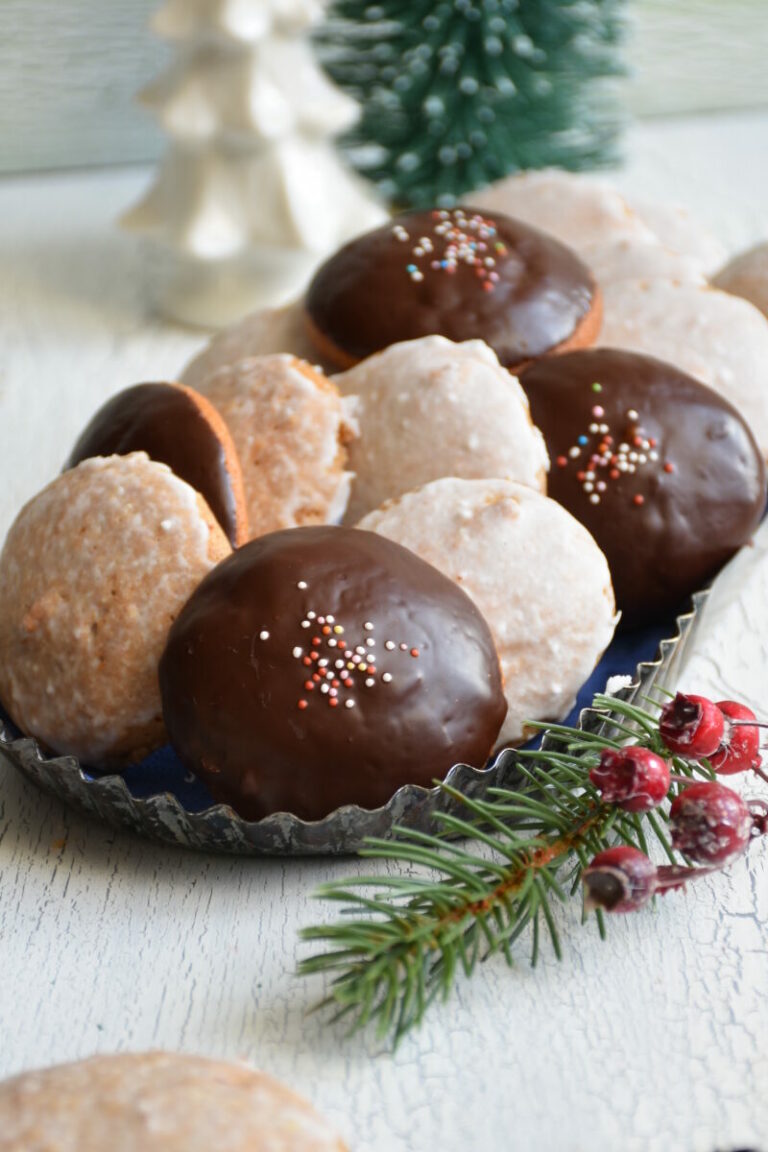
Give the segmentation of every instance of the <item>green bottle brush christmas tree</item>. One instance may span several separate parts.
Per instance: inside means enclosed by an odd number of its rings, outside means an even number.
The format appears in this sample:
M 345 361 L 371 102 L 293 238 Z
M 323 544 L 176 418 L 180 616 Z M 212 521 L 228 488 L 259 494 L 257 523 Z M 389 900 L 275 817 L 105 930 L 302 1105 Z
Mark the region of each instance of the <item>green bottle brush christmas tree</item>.
M 381 0 L 365 4 L 357 0 L 336 0 L 331 20 L 319 34 L 326 66 L 333 79 L 362 105 L 362 119 L 347 139 L 352 161 L 396 207 L 449 206 L 457 197 L 520 169 L 556 166 L 573 169 L 598 167 L 614 160 L 620 117 L 609 81 L 622 73 L 618 52 L 626 0 Z

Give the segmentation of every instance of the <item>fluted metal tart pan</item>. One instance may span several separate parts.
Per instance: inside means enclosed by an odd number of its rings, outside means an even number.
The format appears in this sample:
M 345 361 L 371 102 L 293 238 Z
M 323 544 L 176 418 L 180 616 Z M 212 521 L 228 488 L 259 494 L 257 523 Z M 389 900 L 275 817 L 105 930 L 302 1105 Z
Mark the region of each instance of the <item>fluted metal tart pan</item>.
M 359 850 L 366 836 L 389 838 L 397 825 L 434 832 L 436 812 L 456 809 L 456 805 L 441 789 L 410 785 L 399 788 L 386 805 L 370 811 L 352 804 L 339 808 L 320 821 L 305 821 L 289 813 L 278 813 L 250 823 L 241 818 L 228 805 L 216 804 L 193 812 L 170 791 L 163 790 L 161 777 L 156 795 L 135 795 L 122 775 L 94 775 L 70 756 L 48 757 L 34 739 L 17 735 L 8 721 L 0 717 L 0 758 L 35 784 L 72 807 L 113 827 L 128 829 L 151 840 L 195 850 L 249 856 L 351 854 Z M 630 700 L 647 696 L 655 689 L 673 685 L 686 648 L 694 634 L 707 594 L 702 592 L 694 596 L 691 610 L 678 617 L 671 635 L 660 640 L 655 658 L 619 668 L 615 661 L 631 657 L 632 645 L 626 642 L 610 663 L 603 660 L 581 694 L 583 703 L 605 687 L 606 669 L 631 675 L 631 682 L 620 689 L 621 697 Z M 503 750 L 482 770 L 459 764 L 450 768 L 445 781 L 471 797 L 481 796 L 489 785 L 508 786 L 516 780 L 516 751 Z M 577 720 L 584 729 L 598 730 L 607 717 L 583 706 Z

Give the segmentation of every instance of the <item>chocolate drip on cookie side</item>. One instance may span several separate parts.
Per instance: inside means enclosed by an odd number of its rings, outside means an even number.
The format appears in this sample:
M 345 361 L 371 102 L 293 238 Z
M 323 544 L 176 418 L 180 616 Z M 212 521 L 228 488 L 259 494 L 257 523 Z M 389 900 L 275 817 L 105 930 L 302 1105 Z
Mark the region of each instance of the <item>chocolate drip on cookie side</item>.
M 238 506 L 226 451 L 222 442 L 201 409 L 207 403 L 182 386 L 168 383 L 144 383 L 127 389 L 117 394 L 97 412 L 76 443 L 66 466 L 70 469 L 86 458 L 97 456 L 124 455 L 137 451 L 146 452 L 150 459 L 167 464 L 175 474 L 202 495 L 233 546 L 238 543 Z
M 314 820 L 347 803 L 372 808 L 385 804 L 401 784 L 416 783 L 428 787 L 457 761 L 482 765 L 491 751 L 506 711 L 498 659 L 487 623 L 466 595 L 448 579 L 406 549 L 373 533 L 344 528 L 314 527 L 277 532 L 249 543 L 216 569 L 198 588 L 173 626 L 159 669 L 164 713 L 171 740 L 184 764 L 204 780 L 218 800 L 230 803 L 243 817 L 255 819 L 283 809 Z
M 552 351 L 573 339 L 597 307 L 598 295 L 591 273 L 572 251 L 554 239 L 515 220 L 499 215 L 489 218 L 470 208 L 403 214 L 385 226 L 350 242 L 317 271 L 306 297 L 307 318 L 315 339 L 335 352 L 335 361 L 346 367 L 394 343 L 437 334 L 458 342 L 481 338 L 493 348 L 505 366 L 514 367 Z
M 659 619 L 681 607 L 687 596 L 705 585 L 749 538 L 759 522 L 766 503 L 766 475 L 761 455 L 746 423 L 728 401 L 673 366 L 646 356 L 610 349 L 573 352 L 532 365 L 520 377 L 530 401 L 532 418 L 544 434 L 551 459 L 548 492 L 588 528 L 608 559 L 624 628 Z

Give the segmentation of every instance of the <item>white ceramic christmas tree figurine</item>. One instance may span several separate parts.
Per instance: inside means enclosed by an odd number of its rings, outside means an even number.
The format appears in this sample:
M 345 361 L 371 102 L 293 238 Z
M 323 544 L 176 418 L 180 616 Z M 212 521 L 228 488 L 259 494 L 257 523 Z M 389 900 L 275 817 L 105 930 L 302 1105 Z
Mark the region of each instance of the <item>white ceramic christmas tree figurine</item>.
M 357 105 L 332 84 L 317 65 L 307 31 L 321 19 L 325 0 L 168 0 L 154 18 L 154 31 L 180 45 L 176 63 L 141 95 L 173 141 L 155 181 L 144 199 L 123 218 L 124 226 L 148 235 L 158 244 L 158 295 L 164 311 L 188 323 L 210 326 L 224 325 L 259 307 L 281 303 L 299 294 L 317 264 L 344 241 L 382 221 L 386 214 L 358 178 L 344 168 L 331 141 L 357 118 Z

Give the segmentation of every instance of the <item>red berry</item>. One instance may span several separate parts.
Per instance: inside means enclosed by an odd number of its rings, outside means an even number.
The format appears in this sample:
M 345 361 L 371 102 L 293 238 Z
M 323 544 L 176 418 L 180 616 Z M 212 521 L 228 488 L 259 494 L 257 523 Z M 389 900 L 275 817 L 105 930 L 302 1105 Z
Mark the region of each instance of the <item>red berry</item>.
M 630 846 L 622 845 L 598 853 L 584 871 L 582 879 L 585 890 L 585 906 L 589 909 L 597 907 L 613 913 L 625 913 L 638 910 L 649 902 L 655 892 L 657 870 L 651 860 L 639 850 Z
M 667 762 L 647 748 L 633 746 L 620 749 L 603 749 L 599 764 L 592 768 L 589 775 L 592 783 L 599 791 L 604 802 L 616 805 L 629 812 L 643 812 L 657 807 L 665 798 L 670 788 L 670 774 Z
M 678 693 L 673 700 L 662 709 L 659 725 L 660 735 L 671 752 L 694 759 L 709 757 L 716 752 L 723 738 L 725 723 L 723 714 L 715 703 L 703 697 Z
M 738 794 L 720 783 L 707 781 L 690 784 L 673 801 L 670 811 L 670 827 L 672 844 L 678 850 L 700 864 L 721 865 L 745 850 L 749 842 L 753 823 L 752 816 L 747 806 Z
M 759 752 L 760 732 L 758 726 L 740 725 L 734 726 L 728 722 L 734 720 L 757 720 L 754 712 L 746 706 L 734 701 L 719 701 L 717 706 L 725 717 L 725 730 L 723 739 L 715 754 L 709 757 L 712 768 L 719 774 L 727 775 L 758 769 L 761 765 L 761 757 Z

